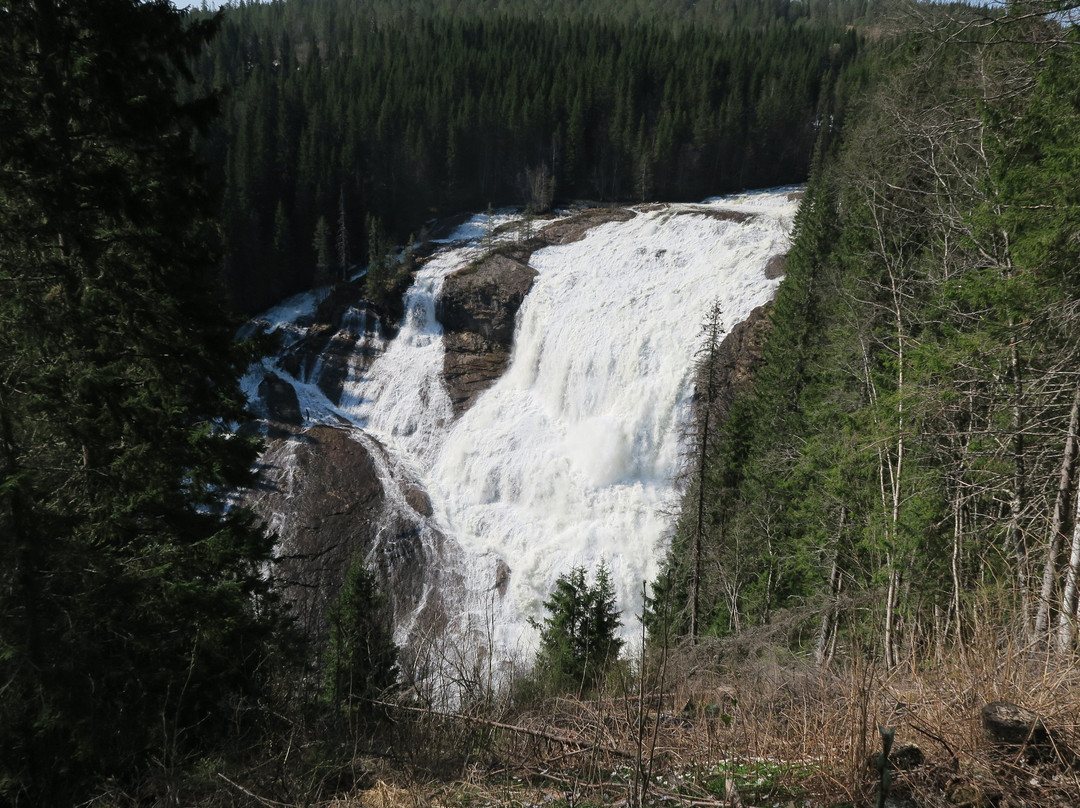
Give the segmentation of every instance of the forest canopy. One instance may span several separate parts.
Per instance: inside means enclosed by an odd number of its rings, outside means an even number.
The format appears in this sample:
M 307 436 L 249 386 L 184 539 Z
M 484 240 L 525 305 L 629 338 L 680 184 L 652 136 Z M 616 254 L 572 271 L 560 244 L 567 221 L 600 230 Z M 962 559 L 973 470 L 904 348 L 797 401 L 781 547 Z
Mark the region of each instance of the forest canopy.
M 203 91 L 224 90 L 224 113 L 205 148 L 223 187 L 227 280 L 240 307 L 251 311 L 314 282 L 321 249 L 335 267 L 365 264 L 370 218 L 399 242 L 435 217 L 493 205 L 533 204 L 543 184 L 547 198 L 616 201 L 698 199 L 718 193 L 805 181 L 820 131 L 839 128 L 851 95 L 865 82 L 864 39 L 848 22 L 865 13 L 865 3 L 734 2 L 695 4 L 345 2 L 341 0 L 240 5 L 227 11 L 221 33 L 196 66 Z

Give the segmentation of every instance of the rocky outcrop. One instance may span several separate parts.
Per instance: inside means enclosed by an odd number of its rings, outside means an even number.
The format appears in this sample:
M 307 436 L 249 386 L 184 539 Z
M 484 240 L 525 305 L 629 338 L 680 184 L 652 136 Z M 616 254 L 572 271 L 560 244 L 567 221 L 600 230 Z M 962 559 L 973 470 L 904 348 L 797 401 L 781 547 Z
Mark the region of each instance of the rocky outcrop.
M 274 373 L 268 373 L 259 384 L 258 391 L 259 396 L 265 407 L 265 417 L 272 426 L 296 427 L 302 425 L 303 419 L 296 391 L 292 384 Z
M 325 612 L 337 596 L 349 566 L 360 559 L 379 571 L 397 624 L 415 615 L 419 606 L 424 603 L 429 625 L 442 620 L 441 601 L 426 592 L 432 568 L 438 568 L 439 559 L 430 557 L 438 550 L 440 539 L 427 522 L 430 506 L 424 493 L 406 483 L 381 479 L 382 447 L 372 439 L 349 428 L 320 425 L 270 440 L 260 462 L 258 485 L 244 494 L 244 504 L 252 508 L 279 539 L 278 559 L 274 572 L 282 593 L 290 603 L 301 631 L 318 645 L 325 639 Z
M 786 273 L 786 254 L 782 255 L 773 255 L 767 262 L 764 271 L 765 276 L 771 280 L 782 278 Z
M 310 637 L 321 638 L 323 615 L 339 590 L 351 558 L 365 555 L 374 539 L 369 530 L 382 506 L 384 493 L 371 457 L 363 446 L 350 438 L 346 430 L 318 425 L 291 435 L 270 440 L 260 462 L 258 485 L 246 495 L 246 501 L 279 539 L 279 561 L 274 572 L 303 632 Z
M 465 411 L 484 390 L 488 389 L 504 372 L 510 356 L 516 314 L 538 273 L 527 264 L 529 252 L 523 251 L 518 253 L 491 254 L 478 263 L 464 268 L 446 278 L 437 307 L 437 315 L 444 328 L 444 378 L 456 418 Z
M 452 403 L 454 418 L 458 417 L 503 374 L 510 359 L 516 315 L 537 274 L 528 264 L 532 252 L 546 246 L 571 243 L 582 239 L 590 228 L 612 221 L 627 221 L 637 215 L 633 210 L 611 207 L 586 209 L 542 227 L 539 232 L 520 243 L 501 248 L 447 277 L 437 304 L 437 316 L 444 327 L 444 380 Z
M 589 208 L 545 226 L 540 232 L 538 238 L 542 244 L 569 244 L 582 240 L 588 230 L 605 223 L 613 221 L 624 222 L 634 218 L 637 214 L 632 209 L 615 207 Z
M 771 330 L 769 315 L 771 303 L 755 308 L 745 320 L 734 325 L 722 341 L 717 352 L 717 376 L 719 383 L 714 402 L 713 414 L 717 425 L 725 420 L 735 399 L 751 389 L 756 371 L 760 367 L 765 343 Z M 705 388 L 700 379 L 696 387 L 699 391 Z
M 354 283 L 336 283 L 319 306 L 305 336 L 282 357 L 280 366 L 295 378 L 314 382 L 333 403 L 338 404 L 351 367 L 366 368 L 381 353 L 384 342 L 379 315 L 363 296 L 361 287 Z
M 1031 710 L 1010 702 L 996 701 L 984 706 L 981 711 L 981 719 L 985 738 L 995 750 L 1013 760 L 1023 759 L 1030 764 L 1051 763 L 1063 764 L 1069 767 L 1076 767 L 1080 757 L 1072 749 L 1063 733 L 1056 729 L 1048 727 L 1041 716 Z

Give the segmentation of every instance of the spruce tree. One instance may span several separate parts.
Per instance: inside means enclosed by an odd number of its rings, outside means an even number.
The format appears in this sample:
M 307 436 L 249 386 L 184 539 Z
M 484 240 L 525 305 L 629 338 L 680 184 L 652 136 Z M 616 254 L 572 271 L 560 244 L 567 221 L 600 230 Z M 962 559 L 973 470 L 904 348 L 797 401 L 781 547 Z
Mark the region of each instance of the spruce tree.
M 596 687 L 617 659 L 624 642 L 617 636 L 621 623 L 609 570 L 603 561 L 597 569 L 594 584 L 588 585 L 585 567 L 577 566 L 558 578 L 550 598 L 543 604 L 548 613 L 542 624 L 535 624 L 540 630 L 540 648 L 537 668 L 547 673 L 555 687 L 586 691 Z
M 126 784 L 152 767 L 171 772 L 247 723 L 244 706 L 260 694 L 273 611 L 264 572 L 272 544 L 245 513 L 222 509 L 223 492 L 247 481 L 256 446 L 228 429 L 246 415 L 237 379 L 250 357 L 232 341 L 233 325 L 209 280 L 217 259 L 212 207 L 192 158 L 191 137 L 214 110 L 212 98 L 180 103 L 175 89 L 188 57 L 206 44 L 215 21 L 194 22 L 164 0 L 6 0 L 0 4 L 5 36 L 0 37 L 0 683 L 0 803 L 70 805 L 98 794 L 106 781 Z
M 393 641 L 393 632 L 385 595 L 379 589 L 375 575 L 358 559 L 349 566 L 340 594 L 328 613 L 330 632 L 327 662 L 325 666 L 326 694 L 336 709 L 354 716 L 369 717 L 373 712 L 371 701 L 378 699 L 397 682 L 397 648 Z

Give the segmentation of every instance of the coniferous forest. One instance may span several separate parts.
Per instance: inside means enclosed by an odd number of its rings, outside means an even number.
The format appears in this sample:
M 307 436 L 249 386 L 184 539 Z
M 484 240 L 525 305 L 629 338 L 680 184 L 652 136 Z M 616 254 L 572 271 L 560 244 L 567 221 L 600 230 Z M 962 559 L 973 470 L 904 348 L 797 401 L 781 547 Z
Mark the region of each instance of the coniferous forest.
M 0 82 L 0 508 L 0 802 L 10 805 L 74 805 L 95 796 L 109 782 L 136 783 L 152 762 L 163 771 L 255 728 L 253 705 L 267 693 L 278 621 L 262 566 L 270 559 L 272 540 L 241 511 L 224 512 L 223 492 L 249 483 L 258 443 L 222 428 L 245 417 L 245 401 L 236 382 L 252 351 L 234 340 L 235 321 L 218 301 L 211 275 L 216 262 L 215 203 L 192 159 L 192 137 L 214 114 L 214 103 L 178 101 L 176 82 L 215 29 L 211 23 L 190 23 L 167 3 L 95 2 L 4 3 L 0 8 Z
M 787 609 L 816 604 L 817 618 L 786 627 L 822 663 L 857 636 L 875 642 L 885 664 L 963 644 L 988 616 L 1029 648 L 1075 655 L 1080 524 L 1077 518 L 1077 290 L 1076 149 L 1076 64 L 1069 27 L 1017 11 L 988 22 L 977 15 L 949 16 L 884 57 L 884 74 L 813 170 L 752 393 L 720 403 L 726 420 L 697 443 L 707 457 L 688 502 L 705 502 L 704 517 L 688 506 L 660 588 L 680 602 L 687 635 L 721 635 L 778 621 Z
M 229 11 L 220 34 L 196 65 L 201 91 L 224 89 L 224 110 L 205 148 L 223 188 L 227 281 L 241 309 L 257 310 L 288 293 L 310 286 L 315 275 L 366 263 L 372 247 L 401 242 L 438 216 L 502 205 L 549 203 L 553 199 L 620 201 L 698 199 L 724 192 L 803 182 L 819 129 L 839 126 L 849 95 L 865 81 L 862 37 L 848 23 L 861 5 L 725 2 L 706 12 L 700 4 L 646 4 L 633 12 L 613 3 L 440 4 L 304 0 L 240 6 Z
M 885 805 L 888 794 L 921 806 L 1067 806 L 1077 804 L 1080 581 L 1080 50 L 1069 1 L 1037 0 L 989 7 L 892 1 L 289 0 L 183 13 L 164 0 L 0 0 L 0 805 L 807 805 Z M 496 692 L 463 664 L 455 703 L 436 703 L 396 648 L 375 577 L 356 563 L 328 614 L 327 648 L 309 648 L 279 597 L 272 537 L 229 497 L 251 479 L 259 442 L 236 428 L 248 417 L 237 379 L 264 345 L 234 340 L 239 318 L 294 291 L 346 275 L 443 215 L 505 204 L 542 210 L 560 201 L 694 200 L 733 190 L 806 181 L 783 283 L 745 358 L 745 381 L 728 385 L 720 311 L 705 323 L 685 492 L 661 575 L 651 582 L 640 650 L 624 648 L 607 571 L 575 568 L 546 602 L 538 663 Z M 1013 702 L 1020 732 L 996 745 L 979 708 Z

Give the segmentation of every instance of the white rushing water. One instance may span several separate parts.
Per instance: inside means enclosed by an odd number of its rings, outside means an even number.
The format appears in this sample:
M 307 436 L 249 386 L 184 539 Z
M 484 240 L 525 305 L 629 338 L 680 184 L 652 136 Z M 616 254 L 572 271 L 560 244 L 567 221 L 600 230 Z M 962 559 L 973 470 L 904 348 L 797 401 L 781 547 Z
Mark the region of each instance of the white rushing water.
M 778 281 L 766 279 L 763 269 L 769 257 L 786 251 L 795 205 L 784 191 L 722 200 L 714 206 L 758 214 L 745 224 L 711 218 L 698 206 L 672 206 L 592 229 L 581 242 L 537 251 L 529 263 L 540 272 L 520 311 L 510 369 L 448 432 L 426 481 L 445 531 L 455 537 L 473 558 L 468 568 L 475 593 L 490 589 L 500 558 L 510 567 L 509 589 L 496 614 L 496 646 L 511 650 L 532 638 L 525 618 L 538 618 L 557 577 L 576 564 L 592 569 L 602 560 L 610 567 L 627 634 L 638 632 L 632 616 L 641 612 L 642 583 L 655 577 L 675 506 L 675 478 L 681 464 L 682 428 L 689 415 L 693 365 L 703 320 L 713 301 L 719 299 L 728 329 L 774 295 Z M 469 605 L 474 609 L 493 608 L 488 598 Z
M 797 203 L 789 188 L 713 200 L 699 205 L 669 205 L 642 209 L 632 220 L 597 225 L 579 242 L 537 250 L 529 262 L 539 273 L 518 314 L 509 370 L 455 422 L 441 377 L 444 352 L 434 305 L 445 277 L 481 253 L 476 241 L 485 227 L 484 216 L 476 217 L 453 236 L 470 242 L 442 252 L 423 266 L 407 296 L 407 318 L 398 336 L 366 371 L 351 374 L 340 407 L 315 406 L 309 387 L 299 392 L 304 408 L 344 417 L 377 439 L 430 495 L 434 523 L 458 546 L 464 590 L 446 597 L 460 612 L 449 616 L 459 628 L 485 626 L 486 641 L 504 655 L 527 650 L 536 637 L 527 620 L 543 618 L 543 605 L 558 576 L 577 564 L 592 569 L 602 560 L 610 567 L 627 637 L 639 631 L 633 616 L 641 611 L 642 583 L 654 579 L 668 538 L 677 494 L 675 481 L 683 460 L 682 428 L 688 419 L 694 361 L 706 312 L 719 299 L 727 330 L 773 296 L 779 281 L 765 278 L 768 258 L 786 252 Z M 715 214 L 726 209 L 752 215 L 742 222 Z

